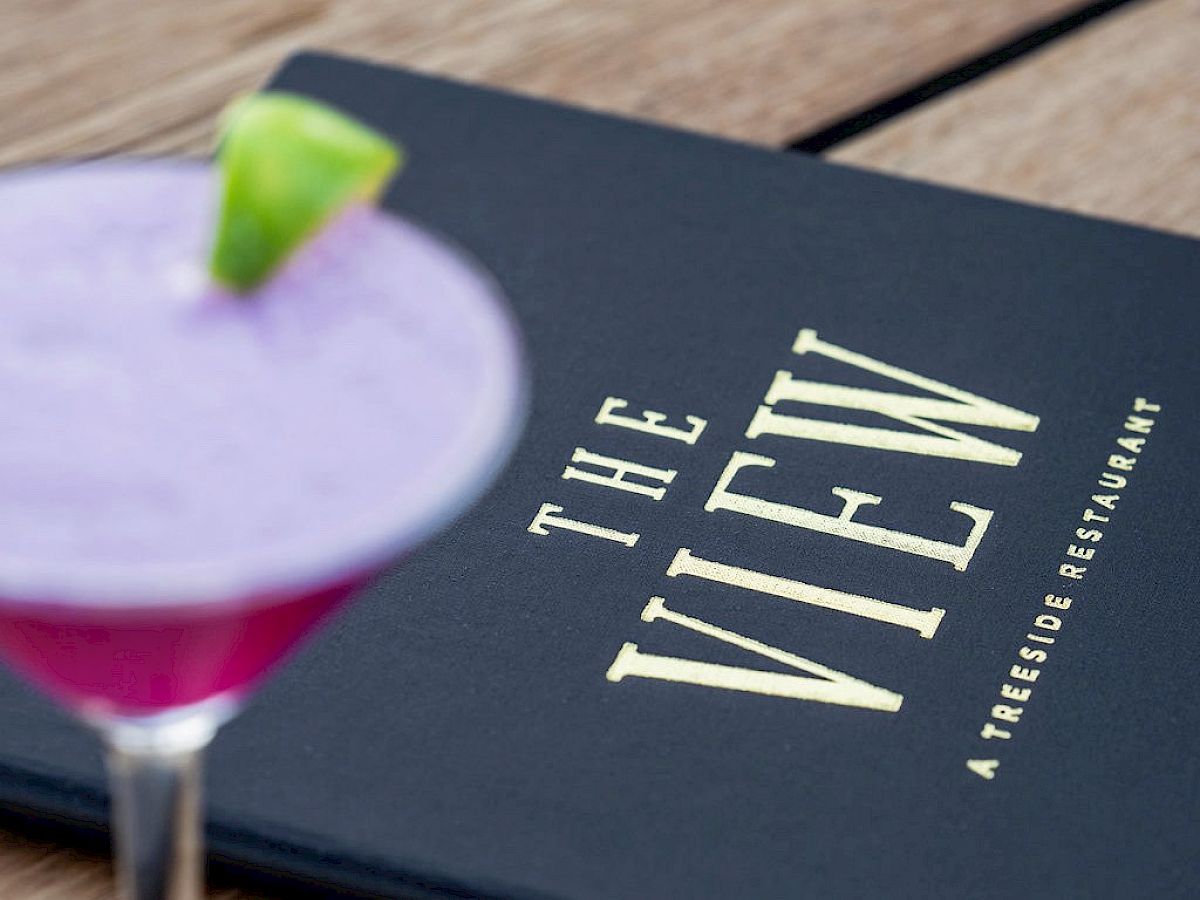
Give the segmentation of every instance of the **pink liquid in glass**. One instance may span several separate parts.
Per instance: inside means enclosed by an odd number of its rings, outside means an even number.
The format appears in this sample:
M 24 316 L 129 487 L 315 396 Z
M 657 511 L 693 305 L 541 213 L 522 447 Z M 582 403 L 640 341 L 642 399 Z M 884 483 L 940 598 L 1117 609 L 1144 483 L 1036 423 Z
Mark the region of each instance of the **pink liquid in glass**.
M 353 581 L 295 597 L 264 598 L 254 604 L 219 604 L 141 608 L 74 607 L 38 604 L 0 607 L 0 650 L 10 665 L 65 704 L 101 716 L 138 716 L 221 697 L 234 704 L 330 612 L 361 585 Z
M 523 395 L 518 340 L 492 283 L 446 244 L 406 221 L 369 209 L 351 210 L 306 247 L 267 285 L 252 297 L 235 297 L 209 285 L 203 271 L 216 188 L 206 164 L 156 160 L 36 170 L 0 178 L 0 652 L 24 676 L 85 714 L 139 716 L 218 698 L 236 700 L 313 627 L 375 572 L 455 515 L 488 483 L 515 435 Z

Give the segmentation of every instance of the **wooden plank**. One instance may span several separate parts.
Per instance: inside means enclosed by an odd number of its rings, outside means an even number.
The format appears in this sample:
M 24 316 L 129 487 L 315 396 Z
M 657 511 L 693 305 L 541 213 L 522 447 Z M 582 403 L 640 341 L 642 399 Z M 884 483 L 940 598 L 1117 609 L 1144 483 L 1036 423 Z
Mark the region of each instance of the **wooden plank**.
M 1200 0 L 1153 0 L 1128 7 L 976 82 L 970 84 L 835 149 L 829 156 L 836 160 L 912 177 L 1200 236 Z
M 6 900 L 111 900 L 116 894 L 108 860 L 92 853 L 65 847 L 42 840 L 33 840 L 6 830 L 0 830 L 0 896 Z M 251 894 L 229 889 L 209 891 L 208 900 L 249 900 Z
M 331 48 L 421 69 L 756 142 L 779 143 L 822 126 L 1081 4 L 1082 0 L 899 0 L 884 5 L 871 0 L 796 3 L 791 0 L 663 0 L 651 4 L 637 0 L 509 0 L 503 4 L 474 0 L 380 2 L 375 0 L 215 0 L 186 4 L 156 0 L 9 0 L 0 14 L 0 120 L 6 122 L 0 164 L 119 150 L 195 150 L 208 146 L 213 115 L 232 94 L 256 86 L 290 51 L 307 46 Z
M 18 898 L 22 900 L 60 900 L 69 896 L 81 900 L 108 900 L 112 891 L 107 869 L 101 861 L 85 853 L 23 838 L 8 832 L 0 832 L 0 896 Z

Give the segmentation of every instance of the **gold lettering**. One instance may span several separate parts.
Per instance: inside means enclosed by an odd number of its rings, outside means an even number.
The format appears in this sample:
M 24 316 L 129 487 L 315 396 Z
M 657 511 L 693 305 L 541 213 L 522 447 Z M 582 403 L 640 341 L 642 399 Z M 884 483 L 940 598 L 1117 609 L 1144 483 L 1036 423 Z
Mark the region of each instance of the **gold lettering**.
M 691 415 L 685 416 L 685 420 L 691 428 L 685 429 L 663 424 L 667 417 L 664 413 L 649 410 L 643 411 L 640 418 L 614 414 L 614 410 L 623 409 L 628 406 L 628 401 L 610 396 L 605 399 L 594 421 L 600 425 L 612 425 L 675 440 L 680 440 L 692 446 L 696 443 L 707 424 L 707 420 Z
M 1138 412 L 1161 412 L 1162 407 L 1159 404 L 1151 403 L 1144 398 L 1139 397 L 1134 400 L 1134 409 Z
M 815 353 L 947 398 L 942 400 L 794 379 L 790 372 L 779 371 L 745 433 L 751 439 L 768 434 L 1009 466 L 1018 465 L 1022 453 L 951 429 L 932 420 L 1030 432 L 1035 431 L 1040 421 L 1037 417 L 820 340 L 813 329 L 803 329 L 792 346 L 795 354 Z M 773 407 L 782 400 L 877 413 L 926 432 L 922 434 L 775 413 Z
M 1095 548 L 1089 548 L 1081 547 L 1072 543 L 1065 552 L 1072 557 L 1084 560 L 1091 560 L 1096 552 Z
M 1032 688 L 1020 688 L 1006 683 L 1001 686 L 1001 695 L 1006 699 L 1010 699 L 1019 702 L 1026 702 L 1031 698 Z
M 923 638 L 933 638 L 945 613 L 944 609 L 919 610 L 867 597 L 824 588 L 798 581 L 708 560 L 693 556 L 689 548 L 680 548 L 665 573 L 671 577 L 687 575 L 866 618 L 914 630 Z
M 1029 668 L 1025 668 L 1018 665 L 1013 665 L 1010 670 L 1010 677 L 1016 679 L 1031 682 L 1036 681 L 1040 673 L 1040 669 Z
M 581 447 L 576 447 L 570 462 L 612 469 L 612 475 L 601 475 L 571 466 L 565 468 L 561 477 L 565 480 L 575 479 L 603 486 L 651 497 L 655 501 L 662 500 L 666 492 L 666 487 L 654 487 L 628 480 L 625 476 L 634 475 L 656 480 L 665 485 L 671 483 L 678 473 L 674 470 L 657 468 L 593 453 Z
M 1146 442 L 1146 438 L 1139 438 L 1123 436 L 1117 439 L 1117 444 L 1127 451 L 1137 454 L 1141 452 Z
M 1154 423 L 1153 419 L 1143 417 L 1129 414 L 1124 426 L 1126 430 L 1142 434 L 1150 434 Z
M 1059 566 L 1058 572 L 1061 577 L 1077 580 L 1082 580 L 1088 568 L 1064 563 Z
M 1115 504 L 1120 500 L 1120 495 L 1092 495 L 1092 501 L 1098 505 L 1102 506 L 1111 511 L 1115 510 Z
M 1109 517 L 1098 514 L 1089 508 L 1085 510 L 1082 517 L 1085 522 L 1095 521 L 1103 523 L 1107 523 L 1109 521 Z
M 544 536 L 550 534 L 548 527 L 559 528 L 592 536 L 623 544 L 627 547 L 634 547 L 640 535 L 636 533 L 626 533 L 592 524 L 555 515 L 562 512 L 564 507 L 544 502 L 528 528 L 529 533 Z
M 1069 609 L 1073 601 L 1070 597 L 1057 596 L 1052 594 L 1047 594 L 1044 598 L 1044 606 L 1065 610 Z
M 1042 650 L 1022 646 L 1018 651 L 1018 655 L 1024 660 L 1033 662 L 1042 663 L 1048 658 L 1047 652 Z
M 968 769 L 986 780 L 992 780 L 999 765 L 999 760 L 995 759 L 969 759 L 966 763 Z
M 730 491 L 729 486 L 740 469 L 751 466 L 770 468 L 776 466 L 776 460 L 767 457 L 735 450 L 705 505 L 706 511 L 727 510 L 789 525 L 827 533 L 836 536 L 946 562 L 959 571 L 966 569 L 993 516 L 993 511 L 960 502 L 951 502 L 950 510 L 964 514 L 973 521 L 972 527 L 965 543 L 961 545 L 931 539 L 912 534 L 854 521 L 853 517 L 861 506 L 880 504 L 882 497 L 842 487 L 834 487 L 831 492 L 843 501 L 843 508 L 837 516 L 824 515 L 808 509 L 771 501 Z
M 1107 462 L 1108 467 L 1122 471 L 1131 471 L 1136 463 L 1136 457 L 1127 457 L 1119 455 L 1110 455 Z
M 1059 617 L 1049 614 L 1041 614 L 1035 618 L 1034 623 L 1035 627 L 1045 630 L 1052 631 L 1057 631 L 1061 629 L 1062 621 Z
M 608 681 L 617 682 L 628 676 L 655 679 L 785 698 L 803 700 L 896 713 L 902 705 L 902 696 L 806 659 L 669 609 L 662 597 L 652 597 L 640 617 L 647 623 L 660 619 L 803 672 L 806 676 L 744 668 L 695 660 L 642 653 L 634 643 L 625 643 L 606 674 Z
M 1007 740 L 1011 738 L 1011 732 L 997 727 L 992 722 L 986 722 L 980 733 L 982 738 L 987 739 L 991 739 L 995 738 L 1000 739 Z
M 1127 484 L 1127 477 L 1113 473 L 1104 472 L 1099 480 L 1099 485 L 1105 488 L 1117 490 L 1123 489 Z
M 1018 723 L 1024 708 L 1005 705 L 993 705 L 991 712 L 992 718 L 1009 723 Z

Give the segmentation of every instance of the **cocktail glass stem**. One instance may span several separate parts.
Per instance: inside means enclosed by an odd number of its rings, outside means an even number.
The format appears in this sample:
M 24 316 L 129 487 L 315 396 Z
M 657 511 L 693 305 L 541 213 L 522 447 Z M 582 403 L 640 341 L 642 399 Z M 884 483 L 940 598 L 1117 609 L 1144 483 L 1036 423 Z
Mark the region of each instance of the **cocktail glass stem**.
M 202 751 L 212 738 L 221 719 L 206 710 L 178 717 L 110 721 L 99 725 L 107 746 L 112 800 L 113 841 L 118 879 L 124 900 L 200 900 L 203 894 L 203 808 L 201 792 Z

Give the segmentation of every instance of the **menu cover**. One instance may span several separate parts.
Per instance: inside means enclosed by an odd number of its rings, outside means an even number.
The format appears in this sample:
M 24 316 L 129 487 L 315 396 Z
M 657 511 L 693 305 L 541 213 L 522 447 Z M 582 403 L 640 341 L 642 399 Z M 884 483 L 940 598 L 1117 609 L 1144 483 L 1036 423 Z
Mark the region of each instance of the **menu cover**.
M 212 850 L 227 864 L 367 894 L 538 897 L 1178 896 L 1200 891 L 1200 705 L 1194 700 L 1200 641 L 1196 580 L 1200 243 L 1179 237 L 975 196 L 328 56 L 304 54 L 287 63 L 274 84 L 331 102 L 402 140 L 411 162 L 385 202 L 468 246 L 502 283 L 526 334 L 533 382 L 532 417 L 511 466 L 483 503 L 375 586 L 292 661 L 213 745 L 209 769 Z M 83 826 L 103 819 L 103 772 L 94 740 L 7 675 L 0 684 L 0 798 L 8 805 Z

